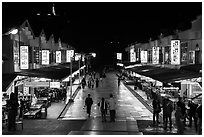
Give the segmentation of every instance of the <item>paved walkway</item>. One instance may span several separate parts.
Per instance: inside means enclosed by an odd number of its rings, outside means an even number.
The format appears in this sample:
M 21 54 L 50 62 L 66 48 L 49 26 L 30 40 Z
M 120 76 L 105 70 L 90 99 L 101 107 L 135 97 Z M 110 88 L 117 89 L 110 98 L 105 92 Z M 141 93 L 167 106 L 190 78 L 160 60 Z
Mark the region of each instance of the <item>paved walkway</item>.
M 77 132 L 72 132 L 69 134 L 82 134 L 82 131 L 84 131 L 83 135 L 84 134 L 91 131 L 95 133 L 96 134 L 112 134 L 116 132 L 122 131 L 124 135 L 125 134 L 140 134 L 137 124 L 137 120 L 152 120 L 152 114 L 128 89 L 124 86 L 122 82 L 121 83 L 120 87 L 117 86 L 117 78 L 115 74 L 116 73 L 109 73 L 105 75 L 108 76 L 101 81 L 98 88 L 94 88 L 93 90 L 86 87 L 83 91 L 82 88 L 78 93 L 73 102 L 61 118 L 63 120 L 65 120 L 87 119 L 87 120 L 82 128 Z M 101 99 L 103 97 L 108 100 L 110 93 L 114 94 L 113 95 L 116 100 L 117 107 L 116 114 L 116 122 L 114 123 L 106 122 L 108 123 L 102 123 L 101 120 L 101 116 L 98 105 L 97 104 Z M 84 108 L 84 101 L 88 94 L 91 94 L 92 99 L 93 97 L 94 102 L 92 107 L 91 118 L 87 117 L 86 111 Z M 108 133 L 103 133 L 106 132 Z

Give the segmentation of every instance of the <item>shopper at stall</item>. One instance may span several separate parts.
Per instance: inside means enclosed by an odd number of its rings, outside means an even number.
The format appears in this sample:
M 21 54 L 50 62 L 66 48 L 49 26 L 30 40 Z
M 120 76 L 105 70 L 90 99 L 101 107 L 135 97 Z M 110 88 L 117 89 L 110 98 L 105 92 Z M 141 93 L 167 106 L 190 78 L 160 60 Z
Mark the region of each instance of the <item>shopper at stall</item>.
M 113 97 L 113 94 L 110 94 L 110 98 L 108 102 L 110 113 L 110 122 L 115 122 L 116 106 L 116 103 Z
M 153 107 L 153 122 L 154 126 L 156 124 L 159 124 L 159 114 L 161 111 L 160 101 L 159 100 L 157 96 L 155 96 L 152 103 Z M 155 117 L 156 119 L 156 123 L 155 122 Z
M 168 119 L 169 121 L 169 127 L 171 131 L 172 127 L 172 119 L 173 105 L 171 101 L 170 101 L 168 97 L 166 100 L 166 110 L 162 113 L 165 113 L 165 120 L 164 127 L 165 131 L 167 129 Z
M 93 101 L 90 94 L 88 94 L 88 96 L 85 101 L 85 105 L 87 109 L 87 112 L 89 118 L 91 114 L 91 107 L 93 103 Z
M 181 109 L 178 105 L 176 108 L 175 116 L 176 120 L 177 132 L 179 134 L 183 134 L 184 130 L 184 126 L 182 121 L 183 117 L 182 119 L 183 116 L 181 112 Z
M 103 97 L 102 98 L 101 100 L 98 104 L 98 105 L 100 108 L 102 120 L 102 122 L 106 122 L 107 106 L 107 103 Z
M 191 100 L 190 99 L 188 103 L 189 111 L 188 115 L 189 119 L 189 127 L 192 127 L 192 118 L 194 121 L 195 129 L 197 132 L 197 121 L 196 112 L 196 108 L 199 106 L 196 104 Z
M 202 133 L 202 101 L 200 101 L 197 108 L 196 109 L 196 113 L 198 120 L 198 126 L 197 124 L 198 130 L 198 134 L 201 135 Z
M 186 109 L 185 104 L 180 96 L 179 99 L 177 103 L 177 106 L 181 108 L 181 112 L 183 120 L 184 127 L 185 127 L 186 121 Z
M 10 95 L 10 99 L 8 101 L 6 107 L 7 105 L 8 113 L 8 130 L 14 130 L 12 131 L 16 130 L 16 128 L 15 124 L 18 108 L 19 104 L 17 100 L 17 98 L 14 93 L 11 93 Z

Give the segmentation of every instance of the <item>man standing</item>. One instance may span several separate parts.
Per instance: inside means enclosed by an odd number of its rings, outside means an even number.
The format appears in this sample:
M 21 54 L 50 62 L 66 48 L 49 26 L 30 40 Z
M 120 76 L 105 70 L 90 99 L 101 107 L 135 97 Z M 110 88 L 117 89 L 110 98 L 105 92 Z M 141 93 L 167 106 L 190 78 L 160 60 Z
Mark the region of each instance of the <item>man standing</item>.
M 102 119 L 102 122 L 106 122 L 106 118 L 107 108 L 107 104 L 103 96 L 102 99 L 98 104 L 99 108 L 100 107 Z
M 115 113 L 116 106 L 115 99 L 114 101 L 113 94 L 110 94 L 110 98 L 108 104 L 109 102 L 110 116 L 110 122 L 115 122 L 115 115 L 116 111 Z
M 164 128 L 166 131 L 168 122 L 169 119 L 169 127 L 171 131 L 172 127 L 172 120 L 171 116 L 172 118 L 173 107 L 172 103 L 169 99 L 168 97 L 166 100 L 166 112 L 162 112 L 165 113 L 165 119 Z
M 88 96 L 85 101 L 85 104 L 87 108 L 87 113 L 89 118 L 90 117 L 91 111 L 91 107 L 93 103 L 93 101 L 91 97 L 90 96 L 92 95 L 88 94 Z
M 155 123 L 158 125 L 159 123 L 159 114 L 161 111 L 160 101 L 159 100 L 157 96 L 154 96 L 153 103 L 152 101 L 153 109 L 153 123 L 155 126 Z M 155 121 L 155 117 L 156 119 L 156 123 Z

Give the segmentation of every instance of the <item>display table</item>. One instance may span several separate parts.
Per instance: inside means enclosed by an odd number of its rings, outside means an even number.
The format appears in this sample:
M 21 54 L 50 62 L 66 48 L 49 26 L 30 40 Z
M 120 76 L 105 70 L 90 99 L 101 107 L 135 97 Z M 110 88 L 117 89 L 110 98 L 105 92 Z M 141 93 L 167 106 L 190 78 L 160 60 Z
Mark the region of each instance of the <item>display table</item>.
M 29 117 L 34 118 L 39 118 L 41 115 L 42 104 L 37 104 L 35 105 L 30 107 L 30 110 L 26 113 L 24 115 L 25 118 L 31 118 Z

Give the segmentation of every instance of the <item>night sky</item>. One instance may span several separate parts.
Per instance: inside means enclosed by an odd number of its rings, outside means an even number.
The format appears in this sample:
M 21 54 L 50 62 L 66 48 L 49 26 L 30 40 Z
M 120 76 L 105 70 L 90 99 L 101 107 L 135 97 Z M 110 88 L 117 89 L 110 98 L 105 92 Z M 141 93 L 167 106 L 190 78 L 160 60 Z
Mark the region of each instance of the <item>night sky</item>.
M 18 3 L 10 2 L 2 2 L 2 29 L 3 33 L 7 31 L 11 28 L 22 24 L 27 18 L 36 36 L 38 36 L 43 28 L 48 39 L 53 32 L 56 41 L 60 37 L 62 42 L 68 43 L 76 48 L 80 52 L 95 52 L 104 56 L 107 50 L 117 52 L 117 51 L 124 52 L 125 47 L 134 42 L 143 43 L 148 42 L 149 38 L 157 39 L 159 34 L 162 33 L 166 36 L 172 34 L 174 30 L 178 29 L 182 30 L 189 29 L 192 20 L 196 19 L 197 16 L 202 14 L 202 2 L 162 2 L 164 3 L 156 2 L 82 2 L 54 2 L 55 7 L 55 11 L 58 16 L 45 16 L 45 14 L 52 12 L 52 8 L 53 2 L 16 2 Z M 41 16 L 37 16 L 36 13 L 41 13 Z

